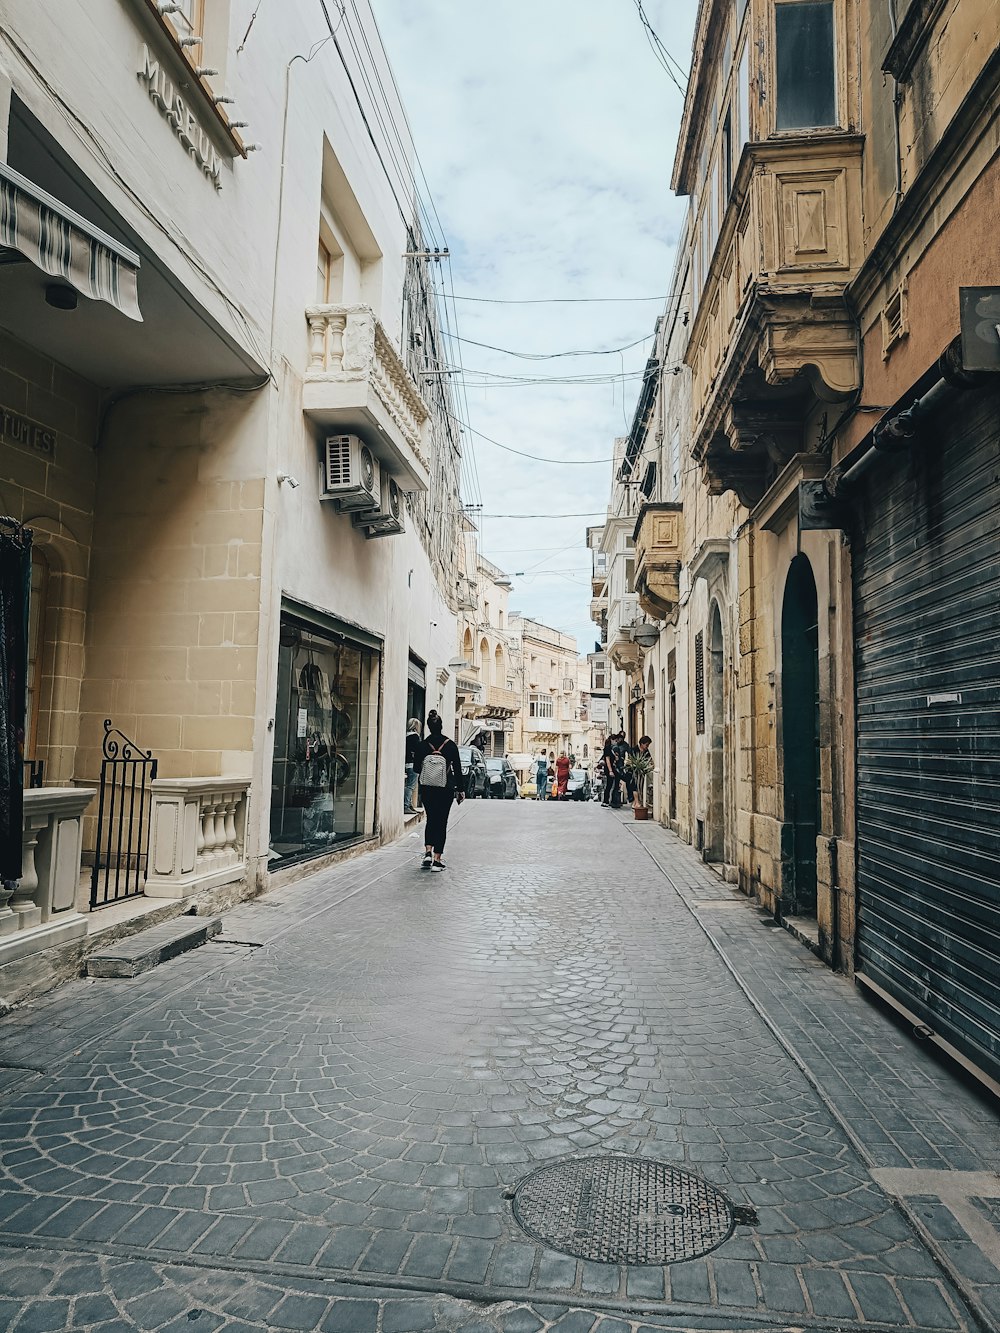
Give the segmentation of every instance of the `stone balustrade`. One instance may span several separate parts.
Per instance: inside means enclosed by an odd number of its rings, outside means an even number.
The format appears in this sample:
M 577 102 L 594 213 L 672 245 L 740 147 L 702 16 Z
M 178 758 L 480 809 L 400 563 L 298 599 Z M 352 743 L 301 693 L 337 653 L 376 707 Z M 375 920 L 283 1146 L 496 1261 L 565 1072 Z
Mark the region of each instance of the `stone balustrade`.
M 242 879 L 246 874 L 245 835 L 250 783 L 248 779 L 218 778 L 191 778 L 187 779 L 157 779 L 152 782 L 150 847 L 145 892 L 148 897 L 181 898 Z
M 309 332 L 309 359 L 306 371 L 303 401 L 305 413 L 325 427 L 357 432 L 379 442 L 375 450 L 404 490 L 426 490 L 430 478 L 422 441 L 430 411 L 391 339 L 368 305 L 323 304 L 305 309 Z
M 81 863 L 83 813 L 96 794 L 92 788 L 43 788 L 25 790 L 22 830 L 22 874 L 12 887 L 0 885 L 0 967 L 35 951 L 69 942 L 86 934 L 86 918 L 75 910 Z

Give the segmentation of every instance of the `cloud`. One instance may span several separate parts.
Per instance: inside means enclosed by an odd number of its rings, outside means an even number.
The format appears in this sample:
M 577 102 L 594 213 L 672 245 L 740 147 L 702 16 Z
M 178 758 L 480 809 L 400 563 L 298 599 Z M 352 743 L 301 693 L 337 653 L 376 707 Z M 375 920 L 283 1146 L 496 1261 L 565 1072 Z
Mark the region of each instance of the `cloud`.
M 508 0 L 503 6 L 465 0 L 372 0 L 451 253 L 455 290 L 462 295 L 523 300 L 554 297 L 665 297 L 686 204 L 670 194 L 669 179 L 682 109 L 681 96 L 653 57 L 634 7 L 626 0 Z M 552 383 L 484 388 L 482 374 L 567 376 L 642 372 L 650 342 L 620 354 L 527 361 L 463 343 L 462 350 L 470 425 L 510 447 L 561 459 L 610 459 L 615 436 L 626 433 L 638 393 L 638 379 L 597 386 Z M 581 652 L 591 649 L 596 630 L 589 619 L 590 568 L 584 530 L 595 518 L 482 519 L 482 552 L 516 577 L 510 606 L 577 636 Z M 663 301 L 580 304 L 518 305 L 455 303 L 463 337 L 525 352 L 550 353 L 573 348 L 615 348 L 651 334 Z M 482 498 L 484 514 L 604 511 L 610 486 L 611 463 L 576 467 L 519 459 L 471 435 L 466 500 Z M 697 0 L 661 0 L 644 5 L 654 26 L 678 60 L 687 67 Z

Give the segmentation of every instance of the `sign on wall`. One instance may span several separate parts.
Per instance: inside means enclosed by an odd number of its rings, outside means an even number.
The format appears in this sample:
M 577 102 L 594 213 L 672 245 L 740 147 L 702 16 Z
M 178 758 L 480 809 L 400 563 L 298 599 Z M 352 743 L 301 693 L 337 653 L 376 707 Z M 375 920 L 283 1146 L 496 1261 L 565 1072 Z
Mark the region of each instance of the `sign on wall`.
M 143 45 L 143 64 L 137 75 L 147 89 L 150 98 L 171 127 L 175 135 L 217 190 L 221 190 L 221 160 L 208 134 L 202 129 L 190 107 L 149 49 Z
M 56 433 L 44 425 L 5 408 L 0 407 L 0 440 L 46 456 L 49 460 L 53 460 L 55 455 Z

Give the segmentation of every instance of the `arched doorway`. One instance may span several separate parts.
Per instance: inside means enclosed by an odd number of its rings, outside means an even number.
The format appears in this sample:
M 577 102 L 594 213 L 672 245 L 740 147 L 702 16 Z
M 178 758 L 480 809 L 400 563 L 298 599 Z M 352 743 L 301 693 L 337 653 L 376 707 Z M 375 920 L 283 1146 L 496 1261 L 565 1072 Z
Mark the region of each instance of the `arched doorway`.
M 816 845 L 820 810 L 818 624 L 818 601 L 815 581 L 808 558 L 800 553 L 792 562 L 786 582 L 782 610 L 781 643 L 781 688 L 782 698 L 781 739 L 783 763 L 784 822 L 782 830 L 782 905 L 784 914 L 814 915 L 816 910 Z
M 725 799 L 726 783 L 725 740 L 725 657 L 721 613 L 718 602 L 713 602 L 711 614 L 708 691 L 708 726 L 709 752 L 708 756 L 709 796 L 707 805 L 708 821 L 705 840 L 705 859 L 714 862 L 725 862 Z

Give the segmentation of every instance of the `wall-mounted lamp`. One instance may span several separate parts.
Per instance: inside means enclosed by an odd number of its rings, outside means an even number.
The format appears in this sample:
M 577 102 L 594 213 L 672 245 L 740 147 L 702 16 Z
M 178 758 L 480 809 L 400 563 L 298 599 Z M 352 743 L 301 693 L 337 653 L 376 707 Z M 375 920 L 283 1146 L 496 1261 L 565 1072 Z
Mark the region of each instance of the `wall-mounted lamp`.
M 283 472 L 276 475 L 279 484 L 287 484 L 293 489 L 297 488 L 300 484 L 296 478 L 289 474 Z
M 48 284 L 45 289 L 45 300 L 52 307 L 62 310 L 75 310 L 78 305 L 78 294 L 75 289 L 65 284 Z

